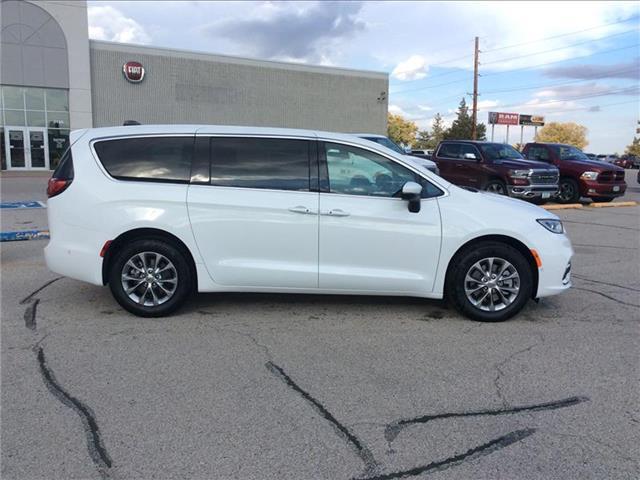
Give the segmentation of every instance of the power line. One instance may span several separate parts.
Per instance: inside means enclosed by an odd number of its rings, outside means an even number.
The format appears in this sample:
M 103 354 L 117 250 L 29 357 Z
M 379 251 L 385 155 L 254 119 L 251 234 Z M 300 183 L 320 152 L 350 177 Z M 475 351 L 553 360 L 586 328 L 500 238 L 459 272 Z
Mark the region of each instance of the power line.
M 482 53 L 487 53 L 495 51 L 518 47 L 521 46 L 545 41 L 563 37 L 568 36 L 574 35 L 585 32 L 618 24 L 625 23 L 632 20 L 636 20 L 640 19 L 637 15 L 626 19 L 596 26 L 580 30 L 538 39 L 517 44 L 515 44 L 489 49 L 491 50 L 486 50 Z
M 636 48 L 640 47 L 640 44 L 634 44 L 618 48 L 605 50 L 603 50 L 587 55 L 561 60 L 534 65 L 518 68 L 505 70 L 497 72 L 493 72 L 481 75 L 481 77 L 485 77 L 504 74 L 519 71 L 529 70 L 544 66 L 553 65 L 553 64 L 562 63 L 579 59 L 587 58 L 598 55 L 611 52 L 624 50 L 632 48 Z
M 637 33 L 637 29 L 633 29 L 602 37 L 598 39 L 590 40 L 548 50 L 512 57 L 495 60 L 488 62 L 483 62 L 483 65 L 486 65 L 504 62 L 528 57 L 556 51 L 570 48 L 607 39 L 632 33 Z
M 588 79 L 579 79 L 563 82 L 551 84 L 538 85 L 528 86 L 521 86 L 514 88 L 498 90 L 484 91 L 485 94 L 489 94 L 510 92 L 517 91 L 560 86 L 574 83 L 585 82 L 598 79 L 607 78 L 612 75 L 622 73 L 633 72 L 638 71 L 637 67 L 632 69 L 628 69 L 608 72 L 604 74 L 597 76 L 592 77 Z
M 576 108 L 572 109 L 568 109 L 545 112 L 545 114 L 559 113 L 576 111 L 589 110 L 596 108 L 605 108 L 610 106 L 614 106 L 627 104 L 636 103 L 637 105 L 637 100 L 630 101 L 620 102 L 611 103 L 603 105 L 598 105 L 587 107 Z
M 449 82 L 433 85 L 431 85 L 420 87 L 413 89 L 390 92 L 390 94 L 397 94 L 406 93 L 424 90 L 426 89 L 437 88 L 437 87 L 446 86 L 458 83 L 465 82 L 469 81 L 469 78 L 465 78 L 460 80 Z

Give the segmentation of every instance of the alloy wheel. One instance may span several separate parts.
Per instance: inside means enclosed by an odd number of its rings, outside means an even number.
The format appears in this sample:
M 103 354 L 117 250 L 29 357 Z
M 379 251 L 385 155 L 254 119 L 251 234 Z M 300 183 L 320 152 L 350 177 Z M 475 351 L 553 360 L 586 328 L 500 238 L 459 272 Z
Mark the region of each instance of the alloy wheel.
M 177 269 L 168 258 L 159 253 L 146 251 L 135 254 L 124 264 L 121 274 L 121 282 L 123 290 L 130 299 L 140 305 L 150 307 L 161 305 L 169 300 L 174 294 L 178 285 L 178 276 Z
M 558 197 L 563 201 L 568 202 L 574 197 L 575 193 L 574 187 L 572 183 L 568 182 L 561 183 L 559 188 L 560 190 Z
M 473 306 L 481 310 L 491 312 L 503 310 L 513 303 L 517 297 L 520 290 L 520 277 L 518 272 L 512 264 L 504 259 L 496 257 L 489 257 L 480 260 L 471 266 L 465 276 L 464 285 L 466 297 Z
M 495 182 L 494 182 L 487 185 L 486 190 L 486 191 L 494 193 L 501 195 L 506 195 L 506 192 L 504 187 L 501 183 Z

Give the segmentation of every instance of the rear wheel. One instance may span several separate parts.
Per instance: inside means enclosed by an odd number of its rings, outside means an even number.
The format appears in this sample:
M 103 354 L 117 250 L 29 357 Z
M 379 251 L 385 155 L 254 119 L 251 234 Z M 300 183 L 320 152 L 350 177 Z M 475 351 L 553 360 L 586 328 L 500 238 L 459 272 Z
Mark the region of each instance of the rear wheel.
M 574 180 L 570 178 L 562 178 L 559 183 L 559 192 L 557 196 L 558 203 L 566 204 L 571 203 L 576 203 L 580 198 L 580 193 L 578 183 Z
M 521 310 L 532 295 L 533 277 L 529 262 L 518 250 L 506 244 L 498 242 L 486 242 L 469 248 L 458 254 L 451 262 L 452 267 L 447 277 L 446 293 L 449 300 L 458 311 L 471 319 L 488 322 L 497 322 L 509 319 Z
M 146 317 L 158 317 L 167 315 L 175 311 L 184 303 L 191 291 L 192 281 L 192 273 L 184 253 L 171 244 L 160 239 L 139 239 L 125 246 L 116 253 L 111 264 L 109 274 L 109 285 L 114 297 L 123 308 L 136 315 Z
M 502 195 L 507 195 L 507 189 L 505 183 L 500 180 L 490 180 L 485 186 L 485 191 Z

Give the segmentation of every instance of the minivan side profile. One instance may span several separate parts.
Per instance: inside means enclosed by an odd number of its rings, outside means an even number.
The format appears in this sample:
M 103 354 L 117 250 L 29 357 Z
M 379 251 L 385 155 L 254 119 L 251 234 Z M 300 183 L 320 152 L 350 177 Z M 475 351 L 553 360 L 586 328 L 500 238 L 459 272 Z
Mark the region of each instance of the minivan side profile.
M 516 314 L 530 300 L 560 293 L 570 287 L 572 248 L 558 217 L 531 204 L 488 193 L 467 191 L 371 142 L 343 134 L 302 130 L 223 126 L 151 125 L 78 130 L 71 133 L 71 145 L 48 183 L 50 240 L 44 251 L 48 267 L 59 274 L 97 285 L 108 285 L 120 306 L 139 316 L 164 316 L 181 307 L 192 292 L 269 292 L 411 296 L 449 300 L 464 316 L 483 321 L 502 321 Z

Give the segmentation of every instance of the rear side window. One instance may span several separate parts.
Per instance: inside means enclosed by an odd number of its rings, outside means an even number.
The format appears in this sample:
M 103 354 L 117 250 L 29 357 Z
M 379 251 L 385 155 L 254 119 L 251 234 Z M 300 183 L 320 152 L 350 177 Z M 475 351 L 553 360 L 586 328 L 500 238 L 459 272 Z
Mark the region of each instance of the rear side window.
M 546 147 L 532 146 L 527 150 L 527 158 L 531 160 L 538 160 L 548 162 L 549 160 L 549 153 Z
M 100 161 L 109 174 L 115 178 L 123 180 L 151 181 L 181 183 L 188 183 L 190 176 L 190 170 L 194 141 L 194 137 L 151 137 L 118 139 L 95 142 L 94 147 Z
M 304 140 L 299 140 L 268 138 L 212 138 L 210 142 L 211 166 L 211 185 L 231 187 L 302 191 L 308 191 L 310 187 L 310 150 L 311 142 Z
M 459 158 L 461 146 L 460 144 L 445 144 L 441 146 L 441 147 L 438 153 L 437 157 L 455 158 Z
M 71 150 L 69 146 L 62 156 L 58 165 L 52 174 L 52 178 L 70 180 L 74 178 L 73 162 Z

